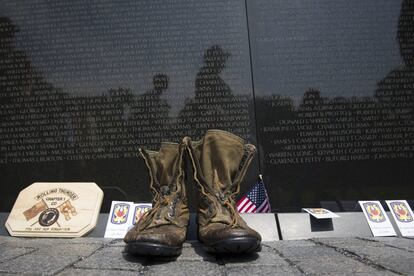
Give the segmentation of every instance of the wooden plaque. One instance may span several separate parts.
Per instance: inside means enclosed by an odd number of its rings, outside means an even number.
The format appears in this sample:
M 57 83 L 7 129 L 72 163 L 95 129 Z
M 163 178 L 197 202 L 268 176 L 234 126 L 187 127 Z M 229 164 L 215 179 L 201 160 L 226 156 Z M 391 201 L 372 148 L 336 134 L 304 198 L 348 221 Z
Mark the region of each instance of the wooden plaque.
M 103 198 L 103 192 L 95 183 L 87 182 L 36 182 L 21 191 L 6 222 L 6 227 L 11 236 L 36 237 L 81 237 L 93 229 L 96 225 Z

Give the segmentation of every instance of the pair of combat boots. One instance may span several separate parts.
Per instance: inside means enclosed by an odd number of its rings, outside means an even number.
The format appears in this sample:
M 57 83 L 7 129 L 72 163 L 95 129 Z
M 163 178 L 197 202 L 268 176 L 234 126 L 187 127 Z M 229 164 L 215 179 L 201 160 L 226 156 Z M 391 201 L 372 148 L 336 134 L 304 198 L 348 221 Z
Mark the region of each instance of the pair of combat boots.
M 250 144 L 245 144 L 243 139 L 228 132 L 217 130 L 209 130 L 200 141 L 191 141 L 190 137 L 185 137 L 180 144 L 172 143 L 162 143 L 159 152 L 140 150 L 141 155 L 144 159 L 149 171 L 151 189 L 154 195 L 153 208 L 144 214 L 136 225 L 125 235 L 126 249 L 130 254 L 161 256 L 176 256 L 181 254 L 182 246 L 186 238 L 187 227 L 189 220 L 189 214 L 185 189 L 185 176 L 184 157 L 191 161 L 194 180 L 199 186 L 200 196 L 200 202 L 198 208 L 198 238 L 208 253 L 244 253 L 257 252 L 261 250 L 261 238 L 259 234 L 248 226 L 239 215 L 235 206 L 235 197 L 239 192 L 240 184 L 255 153 L 255 147 Z

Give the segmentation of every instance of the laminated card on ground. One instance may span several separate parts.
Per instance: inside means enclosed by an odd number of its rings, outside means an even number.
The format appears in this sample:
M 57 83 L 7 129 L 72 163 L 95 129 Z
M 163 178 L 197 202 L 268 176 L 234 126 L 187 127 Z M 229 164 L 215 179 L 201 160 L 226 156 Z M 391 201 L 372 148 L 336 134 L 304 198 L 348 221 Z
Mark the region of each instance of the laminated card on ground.
M 414 235 L 414 225 L 413 212 L 410 207 L 406 200 L 387 200 L 386 202 L 394 219 L 396 224 L 400 231 L 402 236 L 405 237 L 413 237 Z
M 365 215 L 367 221 L 372 232 L 373 236 L 396 236 L 396 233 L 387 215 L 379 201 L 358 201 Z
M 322 208 L 302 208 L 302 212 L 303 211 L 308 213 L 317 219 L 321 219 L 336 218 L 341 217 L 329 210 Z
M 104 237 L 107 238 L 124 238 L 128 230 L 135 225 L 145 212 L 152 208 L 152 203 L 140 203 L 136 204 L 132 202 L 120 201 L 112 201 L 111 209 L 109 215 L 105 232 Z

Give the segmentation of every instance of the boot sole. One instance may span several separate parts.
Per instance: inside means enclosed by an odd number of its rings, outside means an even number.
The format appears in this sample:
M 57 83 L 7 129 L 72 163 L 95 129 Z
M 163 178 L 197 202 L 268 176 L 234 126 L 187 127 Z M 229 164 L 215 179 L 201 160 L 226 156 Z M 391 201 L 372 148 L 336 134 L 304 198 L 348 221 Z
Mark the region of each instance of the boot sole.
M 210 253 L 234 253 L 238 254 L 245 253 L 252 253 L 261 251 L 261 241 L 254 238 L 238 237 L 240 238 L 233 238 L 220 241 L 212 243 L 208 245 L 204 245 L 205 250 Z
M 126 245 L 126 251 L 131 254 L 135 255 L 156 256 L 176 256 L 180 255 L 182 251 L 182 247 L 176 247 L 159 244 L 155 243 L 145 242 L 131 242 Z

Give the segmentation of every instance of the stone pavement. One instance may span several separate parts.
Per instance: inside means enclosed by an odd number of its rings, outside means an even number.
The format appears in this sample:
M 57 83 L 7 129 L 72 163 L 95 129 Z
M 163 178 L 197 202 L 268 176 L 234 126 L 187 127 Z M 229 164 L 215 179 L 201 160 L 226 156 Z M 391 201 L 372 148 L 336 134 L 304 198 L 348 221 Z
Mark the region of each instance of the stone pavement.
M 214 256 L 205 253 L 199 243 L 195 242 L 186 243 L 181 256 L 174 260 L 151 259 L 130 256 L 124 252 L 124 245 L 122 241 L 102 238 L 57 239 L 35 238 L 17 238 L 0 236 L 0 274 L 61 275 L 210 275 L 340 275 L 348 274 L 369 275 L 414 275 L 414 240 L 401 238 L 334 238 L 269 242 L 263 244 L 263 249 L 261 253 L 245 256 Z

